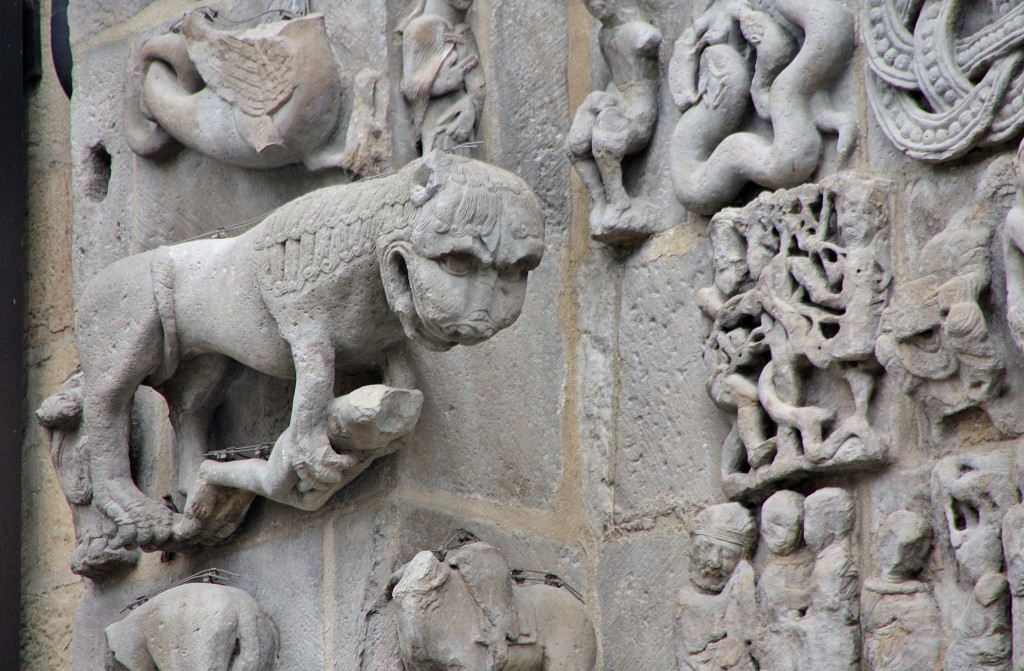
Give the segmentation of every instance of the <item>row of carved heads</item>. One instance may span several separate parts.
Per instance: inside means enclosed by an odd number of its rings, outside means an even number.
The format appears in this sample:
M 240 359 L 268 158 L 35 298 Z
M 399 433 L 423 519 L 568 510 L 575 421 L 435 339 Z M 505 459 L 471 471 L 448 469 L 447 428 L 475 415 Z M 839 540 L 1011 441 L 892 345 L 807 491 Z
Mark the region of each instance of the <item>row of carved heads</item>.
M 791 490 L 779 490 L 760 505 L 758 526 L 753 512 L 736 502 L 707 507 L 696 517 L 691 537 L 690 582 L 680 593 L 675 622 L 675 641 L 679 670 L 720 668 L 777 671 L 796 669 L 859 669 L 862 660 L 873 671 L 901 671 L 942 668 L 948 671 L 1019 668 L 1024 659 L 1024 548 L 1021 537 L 1024 515 L 1018 484 L 1013 482 L 1011 460 L 1005 453 L 964 453 L 942 459 L 932 468 L 931 510 L 899 510 L 883 515 L 874 534 L 878 574 L 862 581 L 857 568 L 855 499 L 842 488 L 822 488 L 805 497 Z M 952 555 L 951 563 L 932 556 L 933 543 L 939 556 Z

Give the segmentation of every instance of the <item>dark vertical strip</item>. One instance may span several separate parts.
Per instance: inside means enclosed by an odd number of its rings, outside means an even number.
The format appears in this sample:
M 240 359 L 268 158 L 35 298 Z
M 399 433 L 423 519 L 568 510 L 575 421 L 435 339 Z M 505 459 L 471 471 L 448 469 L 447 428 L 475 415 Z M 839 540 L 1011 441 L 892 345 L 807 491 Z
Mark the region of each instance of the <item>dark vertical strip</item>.
M 27 198 L 24 75 L 23 66 L 23 1 L 0 1 L 0 669 L 19 669 L 21 468 L 22 424 L 25 418 L 24 389 L 23 316 L 24 310 L 24 250 L 23 241 Z

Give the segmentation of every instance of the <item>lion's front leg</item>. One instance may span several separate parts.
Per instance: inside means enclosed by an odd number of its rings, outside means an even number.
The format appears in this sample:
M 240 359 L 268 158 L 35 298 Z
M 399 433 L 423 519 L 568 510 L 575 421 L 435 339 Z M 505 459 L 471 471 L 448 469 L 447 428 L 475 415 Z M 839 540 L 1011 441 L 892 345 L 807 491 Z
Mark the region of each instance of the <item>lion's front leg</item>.
M 285 460 L 291 464 L 300 480 L 298 487 L 300 491 L 323 490 L 328 489 L 340 482 L 345 470 L 356 463 L 351 456 L 337 454 L 330 443 L 327 422 L 328 408 L 333 398 L 335 351 L 329 338 L 308 332 L 290 340 L 296 375 L 296 383 L 290 428 L 294 431 L 295 440 L 285 442 Z

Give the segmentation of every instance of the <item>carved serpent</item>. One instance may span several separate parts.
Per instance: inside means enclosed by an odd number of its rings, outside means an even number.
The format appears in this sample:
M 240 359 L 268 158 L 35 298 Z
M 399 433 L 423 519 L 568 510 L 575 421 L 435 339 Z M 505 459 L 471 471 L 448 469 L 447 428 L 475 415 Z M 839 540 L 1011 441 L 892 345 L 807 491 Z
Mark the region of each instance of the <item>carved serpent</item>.
M 672 139 L 671 171 L 676 197 L 690 210 L 709 215 L 732 200 L 749 180 L 771 189 L 792 187 L 808 179 L 817 167 L 823 144 L 814 96 L 826 88 L 848 61 L 853 51 L 853 16 L 834 0 L 812 3 L 801 0 L 778 0 L 775 4 L 783 17 L 805 30 L 804 46 L 771 84 L 769 109 L 774 135 L 773 141 L 751 132 L 737 132 L 747 112 L 752 78 L 745 60 L 727 44 L 706 48 L 702 58 L 702 101 L 685 112 L 676 127 Z M 771 62 L 778 51 L 791 49 L 791 44 L 776 31 L 762 31 L 755 45 L 758 61 Z

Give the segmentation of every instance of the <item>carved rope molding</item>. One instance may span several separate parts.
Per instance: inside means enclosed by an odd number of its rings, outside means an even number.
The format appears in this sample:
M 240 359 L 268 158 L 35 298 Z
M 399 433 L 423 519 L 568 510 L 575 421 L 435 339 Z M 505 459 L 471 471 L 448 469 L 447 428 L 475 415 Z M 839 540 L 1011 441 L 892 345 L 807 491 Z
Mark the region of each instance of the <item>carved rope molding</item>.
M 955 33 L 961 14 L 972 9 L 959 0 L 920 0 L 898 3 L 893 0 L 868 0 L 862 4 L 861 31 L 866 54 L 868 99 L 877 121 L 884 133 L 901 151 L 918 160 L 936 163 L 957 159 L 975 148 L 997 145 L 1018 135 L 1024 127 L 1024 53 L 1019 50 L 1024 41 L 1024 4 L 1003 3 L 993 9 L 992 21 L 968 36 L 958 37 Z M 915 27 L 909 28 L 919 8 Z

